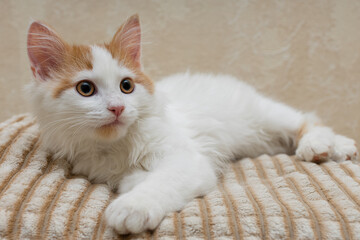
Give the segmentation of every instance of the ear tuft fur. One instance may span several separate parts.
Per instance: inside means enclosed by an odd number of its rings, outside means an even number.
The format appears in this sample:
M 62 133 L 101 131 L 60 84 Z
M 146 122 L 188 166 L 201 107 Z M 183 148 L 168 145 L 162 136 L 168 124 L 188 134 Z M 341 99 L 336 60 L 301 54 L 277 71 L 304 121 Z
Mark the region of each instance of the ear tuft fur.
M 29 58 L 31 65 L 31 69 L 35 78 L 39 78 L 42 80 L 46 80 L 49 76 L 50 72 L 58 69 L 64 58 L 65 49 L 66 49 L 64 41 L 50 28 L 44 24 L 38 21 L 31 22 L 28 32 L 27 41 L 27 49 Z
M 141 31 L 139 18 L 140 17 L 136 14 L 127 19 L 127 20 L 118 30 L 115 34 L 110 44 L 112 52 L 116 51 L 123 59 L 131 61 L 136 67 L 140 68 L 141 64 L 140 62 L 141 54 Z

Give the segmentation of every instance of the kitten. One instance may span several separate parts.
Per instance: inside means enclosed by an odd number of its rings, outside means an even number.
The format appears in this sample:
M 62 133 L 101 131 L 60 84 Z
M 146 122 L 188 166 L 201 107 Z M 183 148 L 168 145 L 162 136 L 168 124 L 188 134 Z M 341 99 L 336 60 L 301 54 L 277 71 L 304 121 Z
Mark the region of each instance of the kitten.
M 95 183 L 106 183 L 121 194 L 108 207 L 105 214 L 108 223 L 121 234 L 136 233 L 155 228 L 167 213 L 181 209 L 187 203 L 196 197 L 206 194 L 216 186 L 217 180 L 227 162 L 242 157 L 255 157 L 261 154 L 294 153 L 302 161 L 321 161 L 331 159 L 336 161 L 357 160 L 357 151 L 354 140 L 333 133 L 331 129 L 322 125 L 316 116 L 299 112 L 281 103 L 265 98 L 248 85 L 230 76 L 224 75 L 194 74 L 185 73 L 171 76 L 155 84 L 143 73 L 140 61 L 140 28 L 138 16 L 134 15 L 123 24 L 109 43 L 88 46 L 68 44 L 53 30 L 41 22 L 33 22 L 29 29 L 27 47 L 34 80 L 29 86 L 35 113 L 39 121 L 43 145 L 57 157 L 66 157 L 73 166 L 73 173 L 86 175 Z

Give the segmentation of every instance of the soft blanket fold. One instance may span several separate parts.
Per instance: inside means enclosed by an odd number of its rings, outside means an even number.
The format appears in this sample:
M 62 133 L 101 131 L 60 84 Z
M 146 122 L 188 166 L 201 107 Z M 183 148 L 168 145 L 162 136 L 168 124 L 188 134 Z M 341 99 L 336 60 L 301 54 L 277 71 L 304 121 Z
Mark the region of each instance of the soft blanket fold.
M 155 231 L 135 236 L 127 236 L 122 238 L 137 239 L 288 239 L 360 239 L 360 165 L 350 162 L 339 163 L 327 162 L 319 165 L 297 161 L 294 157 L 283 155 L 271 156 L 264 155 L 256 159 L 242 159 L 231 166 L 215 190 L 204 197 L 193 200 L 182 211 L 169 214 Z M 71 175 L 69 165 L 65 159 L 55 159 L 41 149 L 38 128 L 34 119 L 28 115 L 20 115 L 0 124 L 0 239 L 108 239 L 121 238 L 106 223 L 103 217 L 104 210 L 114 196 L 107 186 L 91 184 L 85 177 Z

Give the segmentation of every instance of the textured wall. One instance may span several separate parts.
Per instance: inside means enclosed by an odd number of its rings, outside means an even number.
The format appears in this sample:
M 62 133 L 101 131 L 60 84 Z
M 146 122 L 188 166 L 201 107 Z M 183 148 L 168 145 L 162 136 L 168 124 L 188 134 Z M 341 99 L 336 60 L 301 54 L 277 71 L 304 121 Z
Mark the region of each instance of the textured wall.
M 0 121 L 16 113 L 28 111 L 28 104 L 22 93 L 22 86 L 31 80 L 26 51 L 26 31 L 31 19 L 39 19 L 48 22 L 67 40 L 78 43 L 90 43 L 108 40 L 126 18 L 136 12 L 140 15 L 144 33 L 143 62 L 147 73 L 156 80 L 165 75 L 185 70 L 232 74 L 255 86 L 267 95 L 305 111 L 316 111 L 325 121 L 339 132 L 360 140 L 360 56 L 360 2 L 356 0 L 306 1 L 264 1 L 260 0 L 248 1 L 241 0 L 173 1 L 152 0 L 104 1 L 91 0 L 85 1 L 38 1 L 1 0 L 0 19 Z

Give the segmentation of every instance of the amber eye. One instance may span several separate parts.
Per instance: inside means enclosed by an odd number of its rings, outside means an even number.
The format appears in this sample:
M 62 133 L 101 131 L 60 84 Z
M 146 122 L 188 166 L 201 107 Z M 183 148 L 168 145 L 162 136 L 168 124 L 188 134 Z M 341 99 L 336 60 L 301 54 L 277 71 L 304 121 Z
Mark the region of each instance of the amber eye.
M 126 78 L 122 80 L 120 84 L 120 88 L 123 93 L 128 94 L 132 92 L 133 92 L 134 88 L 135 88 L 135 84 L 133 82 L 130 78 Z
M 85 97 L 88 97 L 93 95 L 95 91 L 95 87 L 93 83 L 89 81 L 85 80 L 81 81 L 76 85 L 76 88 L 79 94 Z

